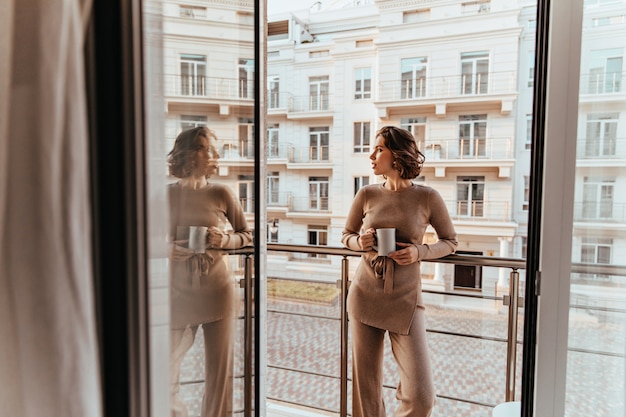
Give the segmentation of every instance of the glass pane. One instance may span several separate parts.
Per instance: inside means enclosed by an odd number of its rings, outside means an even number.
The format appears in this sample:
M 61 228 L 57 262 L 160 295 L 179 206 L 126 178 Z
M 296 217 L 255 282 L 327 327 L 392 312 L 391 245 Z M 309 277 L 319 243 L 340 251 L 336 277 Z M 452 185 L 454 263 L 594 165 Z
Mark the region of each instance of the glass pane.
M 626 12 L 624 3 L 585 2 L 582 31 L 579 110 L 579 137 L 584 137 L 585 141 L 578 141 L 575 187 L 573 238 L 566 390 L 565 415 L 569 417 L 597 416 L 620 416 L 626 414 L 626 304 L 623 299 L 626 286 L 626 264 L 624 254 L 626 250 L 626 206 L 617 191 L 626 187 L 626 167 L 614 156 L 623 155 L 626 136 L 626 101 L 620 100 L 614 101 L 610 95 L 620 92 L 624 77 L 622 66 L 623 55 L 626 48 L 626 25 L 612 23 L 610 17 L 623 16 Z M 602 25 L 586 24 L 608 18 Z
M 252 243 L 256 201 L 254 193 L 255 173 L 255 64 L 254 7 L 253 2 L 233 2 L 206 1 L 200 6 L 180 6 L 172 1 L 150 0 L 144 2 L 146 53 L 145 59 L 146 99 L 151 108 L 146 125 L 149 130 L 147 146 L 149 193 L 153 199 L 148 206 L 153 220 L 148 232 L 154 247 L 151 260 L 151 316 L 154 323 L 151 337 L 153 392 L 152 416 L 163 417 L 183 416 L 224 417 L 243 416 L 246 409 L 251 413 L 253 386 L 253 341 L 249 336 L 253 328 L 251 287 L 253 250 Z M 278 79 L 271 87 L 277 101 Z M 245 247 L 244 255 L 232 252 Z

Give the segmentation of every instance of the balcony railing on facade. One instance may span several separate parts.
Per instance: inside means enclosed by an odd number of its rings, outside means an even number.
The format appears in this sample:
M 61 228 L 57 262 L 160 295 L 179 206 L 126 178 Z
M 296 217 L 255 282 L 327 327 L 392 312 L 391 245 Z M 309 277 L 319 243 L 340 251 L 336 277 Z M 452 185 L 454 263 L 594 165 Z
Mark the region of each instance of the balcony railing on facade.
M 624 87 L 626 80 L 626 72 L 606 71 L 593 73 L 581 74 L 580 83 L 580 95 L 599 95 L 622 94 L 626 93 Z
M 322 212 L 327 214 L 330 210 L 329 201 L 329 197 L 321 197 L 316 195 L 307 197 L 295 196 L 290 192 L 284 193 L 269 191 L 267 205 L 269 210 L 280 208 L 281 209 L 285 209 L 289 212 L 312 213 L 317 213 Z
M 514 158 L 513 140 L 511 138 L 491 137 L 475 137 L 473 138 L 441 139 L 442 140 L 429 140 L 421 146 L 427 161 L 448 160 L 468 160 L 472 161 L 481 160 L 510 160 Z
M 590 201 L 586 202 L 574 202 L 574 222 L 597 223 L 605 223 L 626 224 L 626 204 L 622 203 L 618 203 L 611 201 Z
M 511 217 L 510 202 L 506 201 L 476 200 L 465 200 L 445 201 L 448 210 L 452 219 L 456 221 L 462 221 L 481 222 L 485 221 L 492 222 L 507 222 L 511 221 Z
M 197 75 L 171 75 L 165 75 L 165 96 L 170 98 L 175 97 L 204 98 L 219 101 L 238 101 L 242 100 L 253 103 L 254 98 L 254 81 L 246 79 L 237 79 L 213 77 Z
M 597 161 L 605 165 L 609 165 L 617 159 L 619 164 L 623 165 L 626 155 L 626 138 L 620 137 L 612 137 L 607 135 L 607 137 L 596 137 L 577 139 L 577 159 L 589 162 Z M 617 120 L 614 121 L 617 125 Z
M 311 113 L 311 117 L 317 114 L 326 114 L 333 111 L 332 98 L 331 94 L 314 94 L 302 96 L 297 96 L 287 93 L 278 93 L 269 91 L 268 94 L 268 114 L 299 113 Z M 297 117 L 295 114 L 289 117 Z
M 489 95 L 498 95 L 515 94 L 517 90 L 516 72 L 511 71 L 503 72 L 490 72 L 458 75 L 425 77 L 407 79 L 383 81 L 379 82 L 377 95 L 378 101 L 389 102 L 416 100 L 428 101 L 433 99 L 467 97 Z

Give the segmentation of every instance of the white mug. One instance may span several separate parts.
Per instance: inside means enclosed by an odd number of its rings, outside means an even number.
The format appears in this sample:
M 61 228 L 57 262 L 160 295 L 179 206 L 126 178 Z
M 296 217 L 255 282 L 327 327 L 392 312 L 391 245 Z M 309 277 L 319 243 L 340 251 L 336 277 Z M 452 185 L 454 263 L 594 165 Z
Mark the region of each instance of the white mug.
M 392 252 L 396 250 L 396 228 L 378 228 L 376 230 L 378 253 L 379 256 L 388 256 L 389 252 Z
M 189 226 L 189 248 L 193 250 L 197 253 L 201 253 L 205 252 L 206 248 L 206 241 L 208 228 L 205 226 Z

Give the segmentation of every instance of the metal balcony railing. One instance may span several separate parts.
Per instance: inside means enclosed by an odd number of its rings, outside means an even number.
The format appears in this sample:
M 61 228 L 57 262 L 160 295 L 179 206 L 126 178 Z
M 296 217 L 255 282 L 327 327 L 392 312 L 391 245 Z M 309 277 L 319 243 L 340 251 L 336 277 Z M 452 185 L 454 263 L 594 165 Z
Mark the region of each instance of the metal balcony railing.
M 577 159 L 582 160 L 601 160 L 626 159 L 626 138 L 620 137 L 609 137 L 611 136 L 603 138 L 596 137 L 579 139 L 577 141 Z
M 626 223 L 626 204 L 622 203 L 616 203 L 612 201 L 601 202 L 597 201 L 591 202 L 578 202 L 574 203 L 574 221 L 578 222 L 597 223 Z
M 476 161 L 513 159 L 514 155 L 513 142 L 511 138 L 486 137 L 480 138 L 465 138 L 434 140 L 427 141 L 421 148 L 428 161 L 447 160 L 463 160 Z
M 165 80 L 165 89 L 164 93 L 166 97 L 198 97 L 219 100 L 254 100 L 254 80 L 242 79 L 218 78 L 199 75 L 174 75 L 170 74 L 164 76 Z
M 412 79 L 381 81 L 378 86 L 378 101 L 425 100 L 439 98 L 449 98 L 486 95 L 491 94 L 513 94 L 516 90 L 516 72 L 512 71 L 493 72 L 431 77 L 417 77 Z
M 451 201 L 445 201 L 446 205 L 453 220 L 460 221 L 472 221 L 477 222 L 488 221 L 505 222 L 511 220 L 510 202 L 506 201 L 487 201 L 474 199 L 473 201 L 461 201 L 457 200 Z
M 626 72 L 604 71 L 595 73 L 581 74 L 580 80 L 580 95 L 599 95 L 624 93 L 624 83 L 626 80 Z
M 427 329 L 439 401 L 432 417 L 488 415 L 496 404 L 505 401 L 519 400 L 522 334 L 520 328 L 524 298 L 520 282 L 520 271 L 525 269 L 525 260 L 467 255 L 451 255 L 427 262 L 442 266 L 448 265 L 509 270 L 505 293 L 495 291 L 492 295 L 485 292 L 423 288 L 428 315 Z M 267 415 L 296 416 L 304 409 L 308 415 L 334 415 L 345 417 L 349 415 L 348 401 L 350 393 L 350 354 L 346 297 L 349 290 L 350 272 L 349 258 L 359 258 L 361 253 L 336 247 L 276 244 L 267 243 L 268 255 L 288 258 L 294 254 L 313 255 L 341 259 L 339 275 L 326 277 L 311 268 L 290 270 L 291 280 L 297 282 L 299 288 L 307 285 L 324 286 L 334 291 L 334 303 L 328 305 L 292 298 L 288 301 L 280 301 L 280 295 L 268 295 L 265 315 L 267 323 L 267 360 L 264 380 L 267 404 Z M 237 385 L 243 392 L 237 393 L 236 416 L 252 417 L 254 346 L 253 248 L 228 251 L 233 255 L 241 255 L 239 281 L 243 299 L 240 321 L 243 340 L 239 341 L 242 363 L 235 376 L 241 383 Z M 614 324 L 608 330 L 592 338 L 586 329 L 572 329 L 568 353 L 578 355 L 591 355 L 599 360 L 612 361 L 619 367 L 626 357 L 623 350 L 610 341 L 623 340 L 623 333 Z M 572 288 L 570 307 L 574 313 L 602 317 L 601 322 L 618 323 L 626 314 L 623 303 L 605 305 L 597 295 L 599 286 L 591 289 Z M 626 277 L 626 266 L 572 264 L 572 274 L 587 273 Z M 587 386 L 579 385 L 579 392 L 572 393 L 572 401 L 582 401 L 593 394 Z M 385 373 L 395 371 L 387 365 L 392 361 L 390 351 L 386 348 Z M 385 389 L 389 394 L 396 388 L 395 383 L 386 378 Z M 280 412 L 273 414 L 271 407 L 280 404 Z M 203 383 L 200 378 L 183 384 Z M 202 402 L 201 389 L 195 401 Z M 470 320 L 471 315 L 477 317 L 477 323 Z M 324 384 L 314 382 L 323 378 Z M 596 410 L 603 416 L 605 410 Z M 607 292 L 614 293 L 612 286 Z M 591 321 L 583 318 L 584 324 Z

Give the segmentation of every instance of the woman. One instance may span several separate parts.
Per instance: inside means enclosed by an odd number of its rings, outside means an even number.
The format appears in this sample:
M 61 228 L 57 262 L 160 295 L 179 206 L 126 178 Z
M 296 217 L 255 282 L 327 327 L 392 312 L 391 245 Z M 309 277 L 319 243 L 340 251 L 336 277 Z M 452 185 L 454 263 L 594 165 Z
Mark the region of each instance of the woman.
M 218 171 L 217 137 L 207 127 L 198 127 L 183 132 L 177 137 L 173 148 L 168 157 L 170 174 L 180 179 L 168 187 L 168 197 L 170 213 L 171 267 L 170 291 L 171 321 L 172 411 L 172 416 L 183 417 L 187 415 L 186 408 L 178 397 L 180 369 L 183 358 L 193 344 L 199 325 L 203 329 L 205 352 L 205 389 L 201 412 L 201 417 L 224 417 L 232 415 L 233 332 L 235 312 L 235 287 L 227 256 L 222 250 L 238 248 L 252 244 L 252 235 L 239 202 L 227 186 L 207 182 L 209 178 Z M 229 223 L 232 230 L 226 231 Z
M 442 257 L 453 252 L 457 246 L 456 233 L 440 193 L 429 187 L 415 184 L 411 181 L 419 175 L 425 158 L 418 148 L 414 137 L 406 130 L 387 125 L 377 132 L 374 149 L 370 157 L 373 173 L 386 179 L 382 184 L 373 184 L 361 188 L 353 201 L 342 236 L 342 243 L 348 248 L 359 251 L 365 251 L 352 280 L 347 301 L 352 341 L 353 369 L 353 402 L 352 417 L 382 417 L 386 416 L 382 395 L 382 371 L 384 336 L 388 331 L 394 357 L 398 365 L 400 378 L 396 395 L 400 403 L 396 416 L 428 417 L 436 401 L 425 330 L 424 309 L 421 292 L 420 261 Z M 396 250 L 385 256 L 378 256 L 375 250 L 377 228 L 396 228 Z M 435 244 L 422 244 L 423 237 L 429 223 L 439 236 Z

